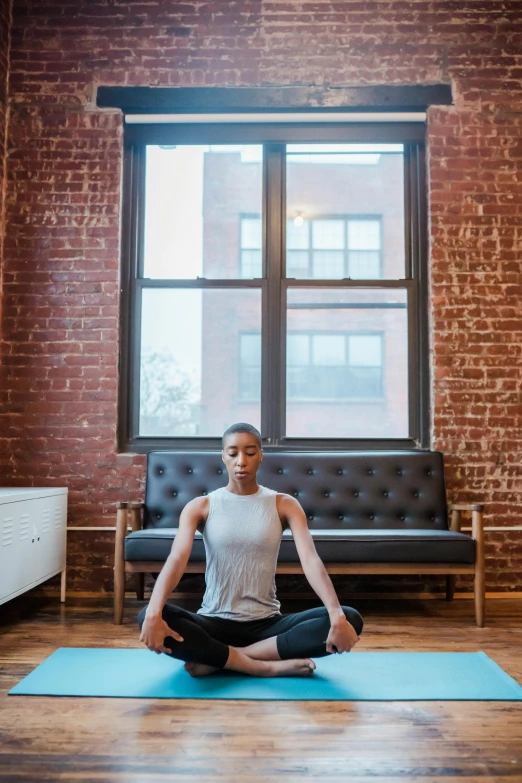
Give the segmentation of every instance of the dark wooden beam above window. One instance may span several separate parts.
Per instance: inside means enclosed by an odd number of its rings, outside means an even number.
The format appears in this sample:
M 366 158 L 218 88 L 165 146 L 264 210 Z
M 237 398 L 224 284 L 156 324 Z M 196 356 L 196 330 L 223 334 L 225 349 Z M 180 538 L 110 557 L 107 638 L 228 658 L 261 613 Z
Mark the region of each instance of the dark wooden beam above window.
M 99 108 L 118 108 L 128 114 L 159 113 L 177 113 L 256 112 L 261 114 L 268 111 L 289 112 L 313 112 L 379 111 L 422 111 L 431 105 L 452 105 L 451 86 L 446 84 L 391 86 L 383 85 L 346 87 L 317 87 L 217 88 L 208 87 L 192 88 L 120 87 L 98 86 L 96 102 Z

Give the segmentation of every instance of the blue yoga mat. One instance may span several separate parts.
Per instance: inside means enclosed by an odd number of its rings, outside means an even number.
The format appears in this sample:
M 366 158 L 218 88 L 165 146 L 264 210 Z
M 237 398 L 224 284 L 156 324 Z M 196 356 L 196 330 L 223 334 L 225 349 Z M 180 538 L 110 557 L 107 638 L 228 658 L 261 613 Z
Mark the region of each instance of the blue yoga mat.
M 363 652 L 329 656 L 315 660 L 317 668 L 311 677 L 255 678 L 227 671 L 203 678 L 194 678 L 184 671 L 182 662 L 165 655 L 158 655 L 145 649 L 60 648 L 11 690 L 8 695 L 80 696 L 178 699 L 185 698 L 276 700 L 345 700 L 349 701 L 428 700 L 483 700 L 522 701 L 522 687 L 484 653 L 439 653 Z

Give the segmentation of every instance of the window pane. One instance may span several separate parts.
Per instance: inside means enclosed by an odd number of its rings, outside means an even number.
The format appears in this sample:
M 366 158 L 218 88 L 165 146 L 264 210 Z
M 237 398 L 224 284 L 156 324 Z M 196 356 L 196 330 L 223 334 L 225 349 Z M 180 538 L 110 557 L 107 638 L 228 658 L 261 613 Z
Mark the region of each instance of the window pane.
M 246 145 L 150 146 L 146 150 L 144 277 L 189 279 L 198 277 L 217 278 L 240 278 L 241 249 L 261 249 L 261 227 L 251 218 L 245 228 L 241 225 L 243 216 L 261 216 L 262 200 L 262 145 Z M 244 236 L 248 244 L 241 244 Z
M 302 222 L 301 229 L 311 223 L 312 248 L 323 251 L 332 250 L 366 251 L 368 256 L 354 257 L 349 274 L 332 273 L 330 266 L 316 267 L 317 276 L 334 279 L 348 275 L 356 279 L 401 278 L 405 276 L 404 195 L 404 161 L 403 146 L 399 144 L 289 144 L 287 148 L 287 212 L 289 223 Z M 296 230 L 287 228 L 287 250 L 296 250 Z
M 309 334 L 312 344 L 312 361 L 308 366 L 292 367 L 289 355 L 287 371 L 287 436 L 348 438 L 408 437 L 408 382 L 407 295 L 405 290 L 363 289 L 289 289 L 287 319 L 288 341 L 296 331 L 302 338 Z
M 312 223 L 312 245 L 314 249 L 344 249 L 345 245 L 345 226 L 343 220 L 314 220 Z
M 314 251 L 313 256 L 313 278 L 322 279 L 328 278 L 333 279 L 341 279 L 345 277 L 345 260 L 344 251 Z
M 244 249 L 257 249 L 261 250 L 262 244 L 262 222 L 260 217 L 244 217 L 242 216 L 240 221 L 241 229 L 241 247 Z
M 304 278 L 309 278 L 309 252 L 306 250 L 291 250 L 287 252 L 287 277 Z
M 260 355 L 252 338 L 244 344 L 240 337 L 246 328 L 261 334 L 261 292 L 257 290 L 174 290 L 144 289 L 142 307 L 141 357 L 139 434 L 143 436 L 220 436 L 227 427 L 238 421 L 247 421 L 260 428 Z M 244 403 L 241 384 L 241 360 L 247 356 L 248 363 L 250 399 Z
M 286 237 L 287 248 L 290 250 L 298 250 L 307 249 L 309 246 L 309 223 L 302 222 L 298 220 L 287 220 Z
M 261 376 L 261 336 L 258 332 L 257 334 L 240 334 L 240 356 L 239 379 L 239 397 L 243 400 L 260 400 Z
M 346 362 L 346 358 L 345 335 L 340 335 L 331 334 L 329 335 L 313 335 L 313 364 L 316 366 L 326 366 L 330 365 L 339 366 L 343 366 Z
M 372 220 L 360 220 L 348 219 L 348 248 L 355 250 L 380 250 L 380 221 Z
M 349 363 L 351 366 L 370 367 L 380 367 L 382 364 L 382 343 L 381 336 L 361 335 L 349 335 Z
M 310 362 L 309 347 L 309 335 L 292 334 L 288 334 L 287 341 L 287 362 L 288 366 L 297 366 L 308 365 Z
M 241 278 L 247 278 L 262 277 L 262 256 L 260 250 L 247 250 L 241 250 L 241 265 L 240 274 Z
M 240 359 L 241 365 L 250 367 L 253 366 L 259 367 L 261 362 L 261 334 L 240 334 Z
M 348 276 L 354 279 L 366 279 L 364 280 L 379 279 L 381 276 L 381 260 L 380 253 L 376 251 L 357 250 L 348 252 Z

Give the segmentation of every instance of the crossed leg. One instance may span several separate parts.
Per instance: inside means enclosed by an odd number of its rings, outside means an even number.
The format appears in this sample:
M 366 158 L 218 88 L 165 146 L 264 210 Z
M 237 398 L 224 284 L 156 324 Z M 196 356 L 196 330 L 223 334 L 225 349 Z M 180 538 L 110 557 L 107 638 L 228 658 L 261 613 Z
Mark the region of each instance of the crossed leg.
M 265 660 L 253 658 L 243 652 L 239 646 L 230 645 L 230 641 L 240 642 L 244 633 L 241 623 L 219 623 L 214 620 L 167 603 L 162 611 L 162 616 L 167 625 L 183 637 L 182 643 L 169 636 L 165 638 L 164 645 L 170 649 L 172 657 L 185 661 L 187 671 L 194 676 L 209 674 L 222 668 L 229 669 L 254 676 L 268 677 L 298 675 L 310 675 L 316 665 L 307 658 L 280 660 Z M 138 623 L 141 629 L 145 616 L 145 607 L 138 616 Z M 234 626 L 238 630 L 234 634 Z
M 326 608 L 322 606 L 296 613 L 274 618 L 273 624 L 265 631 L 258 635 L 264 638 L 243 648 L 244 652 L 250 656 L 264 660 L 287 659 L 291 657 L 324 657 L 330 654 L 326 649 L 326 642 L 330 629 L 330 619 Z M 342 606 L 346 618 L 354 628 L 358 636 L 362 631 L 364 623 L 359 613 L 350 607 Z
M 316 666 L 310 659 L 331 655 L 326 649 L 326 642 L 330 629 L 330 619 L 326 608 L 322 606 L 296 613 L 273 618 L 272 622 L 254 633 L 260 640 L 239 648 L 240 652 L 253 659 L 272 662 L 294 660 L 303 660 L 309 663 L 310 674 Z M 358 636 L 362 631 L 364 623 L 359 613 L 351 607 L 342 606 L 346 618 L 354 628 Z M 185 668 L 194 676 L 203 676 L 211 674 L 218 670 L 218 667 L 201 664 L 186 664 Z

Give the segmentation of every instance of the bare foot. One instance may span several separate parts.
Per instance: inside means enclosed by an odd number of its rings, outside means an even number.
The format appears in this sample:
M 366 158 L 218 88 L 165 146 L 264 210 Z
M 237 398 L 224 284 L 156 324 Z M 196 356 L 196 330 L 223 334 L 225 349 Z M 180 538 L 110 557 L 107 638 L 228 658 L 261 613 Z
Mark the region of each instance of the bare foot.
M 199 663 L 191 662 L 187 662 L 184 664 L 184 668 L 192 677 L 198 677 L 207 676 L 216 672 L 220 669 L 219 668 Z
M 275 661 L 266 661 L 268 673 L 263 675 L 269 677 L 294 676 L 311 676 L 316 667 L 315 663 L 310 659 L 294 659 Z

